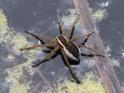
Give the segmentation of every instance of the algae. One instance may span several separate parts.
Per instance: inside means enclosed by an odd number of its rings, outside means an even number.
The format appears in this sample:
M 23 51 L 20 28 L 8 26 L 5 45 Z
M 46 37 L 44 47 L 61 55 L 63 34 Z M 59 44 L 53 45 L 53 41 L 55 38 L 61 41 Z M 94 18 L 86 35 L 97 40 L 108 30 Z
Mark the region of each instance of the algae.
M 107 15 L 107 13 L 105 9 L 101 10 L 103 9 L 99 9 L 93 13 L 92 14 L 92 18 L 95 23 L 99 22 L 104 19 Z
M 36 51 L 37 51 L 39 50 L 35 50 L 31 51 L 28 52 L 28 50 L 26 53 L 24 52 L 22 52 L 26 54 L 27 61 L 25 62 L 20 62 L 22 63 L 18 65 L 17 66 L 15 61 L 15 66 L 10 68 L 5 69 L 6 74 L 7 74 L 6 78 L 5 78 L 9 85 L 9 87 L 10 93 L 28 93 L 28 90 L 30 90 L 30 86 L 28 85 L 30 85 L 32 81 L 30 78 L 27 82 L 26 79 L 24 77 L 24 68 L 28 73 L 28 74 L 32 76 L 34 72 L 34 71 L 30 65 L 31 63 L 34 59 L 34 55 Z M 7 18 L 4 14 L 4 13 L 0 8 L 0 44 L 4 43 L 10 45 L 11 45 L 13 53 L 14 52 L 19 52 L 15 54 L 20 55 L 21 55 L 21 53 L 19 49 L 22 48 L 27 47 L 25 46 L 30 46 L 33 44 L 29 42 L 28 42 L 26 38 L 23 34 L 18 33 L 13 29 L 9 27 L 8 28 L 8 23 Z M 7 55 L 13 59 L 16 59 L 16 57 L 12 54 Z M 19 81 L 23 78 L 22 82 Z
M 8 25 L 6 16 L 4 14 L 2 9 L 0 9 L 0 28 L 6 28 L 7 24 Z M 0 29 L 0 31 L 1 31 L 1 30 Z
M 84 76 L 86 77 L 83 79 L 81 84 L 77 84 L 73 82 L 66 81 L 62 84 L 59 85 L 57 89 L 59 92 L 57 93 L 105 93 L 105 91 L 101 82 L 98 77 L 97 77 L 92 73 L 88 73 Z

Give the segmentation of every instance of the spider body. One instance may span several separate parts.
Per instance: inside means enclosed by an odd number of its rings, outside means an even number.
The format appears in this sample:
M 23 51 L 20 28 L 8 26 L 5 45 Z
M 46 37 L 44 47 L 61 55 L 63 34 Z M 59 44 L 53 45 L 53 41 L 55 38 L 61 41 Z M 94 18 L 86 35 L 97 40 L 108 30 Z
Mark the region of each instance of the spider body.
M 72 60 L 77 61 L 78 64 L 80 61 L 80 52 L 79 48 L 75 43 L 71 41 L 66 39 L 66 37 L 65 37 L 63 35 L 56 37 L 56 38 L 59 44 L 62 48 L 61 47 L 61 52 L 62 50 L 67 57 L 68 58 Z M 72 65 L 74 64 L 70 62 L 72 61 L 69 61 L 70 65 Z
M 32 62 L 32 67 L 36 67 L 45 62 L 46 62 L 55 57 L 58 55 L 61 55 L 63 59 L 64 64 L 67 66 L 71 74 L 71 75 L 76 82 L 76 83 L 80 83 L 79 79 L 78 78 L 74 72 L 73 71 L 71 66 L 69 65 L 78 65 L 80 62 L 80 55 L 83 56 L 89 57 L 98 56 L 103 56 L 99 54 L 87 54 L 81 53 L 79 48 L 86 48 L 91 50 L 93 51 L 95 50 L 85 45 L 85 43 L 87 43 L 88 38 L 95 32 L 92 32 L 86 35 L 79 37 L 72 38 L 73 36 L 74 31 L 75 27 L 76 22 L 77 24 L 78 17 L 73 24 L 70 30 L 66 33 L 65 33 L 63 29 L 63 25 L 60 25 L 60 22 L 58 22 L 59 29 L 60 33 L 60 35 L 53 39 L 45 38 L 43 35 L 41 36 L 36 35 L 27 31 L 25 32 L 27 33 L 39 40 L 40 40 L 41 44 L 33 46 L 34 47 L 30 47 L 21 49 L 22 50 L 27 50 L 32 49 L 38 47 L 45 47 L 51 50 L 49 51 L 43 51 L 47 53 L 49 53 L 41 60 L 37 60 L 36 62 Z M 74 42 L 81 38 L 84 38 L 84 41 L 81 43 L 77 44 Z M 43 40 L 43 39 L 47 39 L 49 43 L 46 44 Z

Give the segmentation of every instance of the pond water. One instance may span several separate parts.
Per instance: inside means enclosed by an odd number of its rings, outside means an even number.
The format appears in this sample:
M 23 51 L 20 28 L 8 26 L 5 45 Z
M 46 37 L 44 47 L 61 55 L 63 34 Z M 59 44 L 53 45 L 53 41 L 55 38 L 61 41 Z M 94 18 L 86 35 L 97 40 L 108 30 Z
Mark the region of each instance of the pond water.
M 62 17 L 64 15 L 68 15 L 67 9 L 73 9 L 73 5 L 71 0 L 49 0 L 51 1 L 45 0 L 0 0 L 0 7 L 4 12 L 7 17 L 9 27 L 12 28 L 18 33 L 22 34 L 28 38 L 28 41 L 34 44 L 39 43 L 23 32 L 27 30 L 37 33 L 42 33 L 46 35 L 48 35 L 52 37 L 58 34 L 57 30 L 58 30 L 56 23 L 57 23 L 57 18 L 58 16 Z M 123 32 L 124 26 L 124 15 L 122 12 L 123 7 L 124 9 L 123 3 L 124 5 L 124 0 L 118 0 L 120 1 L 114 0 L 97 0 L 93 1 L 89 0 L 90 4 L 94 11 L 98 10 L 99 9 L 106 10 L 107 14 L 105 18 L 101 21 L 97 23 L 97 26 L 100 31 L 101 36 L 105 45 L 105 46 L 109 48 L 109 52 L 112 58 L 119 61 L 120 65 L 120 67 L 115 66 L 115 70 L 118 77 L 121 82 L 122 86 L 124 83 L 124 77 L 123 79 L 124 73 L 124 68 L 123 70 L 124 62 L 123 64 L 124 56 L 124 36 L 123 38 L 124 30 Z M 28 60 L 28 58 L 24 56 L 26 54 L 19 54 L 8 51 L 11 50 L 11 43 L 10 45 L 4 42 L 0 44 L 0 52 L 1 50 L 0 57 L 1 64 L 0 73 L 0 86 L 4 86 L 0 88 L 0 93 L 9 93 L 10 89 L 9 87 L 9 83 L 11 83 L 6 81 L 6 76 L 7 78 L 8 74 L 6 71 L 6 69 L 14 67 L 14 65 L 18 65 L 22 64 Z M 57 82 L 62 82 L 64 77 L 68 76 L 69 77 L 65 79 L 70 79 L 69 73 L 62 62 L 59 56 L 55 59 L 51 61 L 54 61 L 49 63 L 44 64 L 39 68 L 42 72 L 41 71 L 41 75 L 43 74 L 51 84 L 53 84 Z M 36 92 L 30 92 L 32 93 L 40 93 L 40 92 L 43 87 L 47 89 L 43 80 L 43 77 L 38 74 L 38 72 L 34 74 L 29 74 L 27 70 L 24 70 L 27 68 L 24 68 L 23 73 L 26 76 L 22 76 L 19 82 L 26 82 L 31 87 L 37 85 L 36 89 L 33 90 L 34 91 Z M 15 57 L 17 62 L 12 64 L 7 61 L 11 61 L 5 59 L 8 57 L 8 53 L 15 55 Z M 87 66 L 87 64 L 82 64 L 79 68 L 83 70 L 79 73 L 83 74 L 85 72 L 91 70 Z M 40 52 L 37 52 L 37 58 L 42 58 L 39 54 L 43 56 L 44 54 Z M 23 79 L 27 80 L 28 81 L 23 81 Z M 33 91 L 30 88 L 29 91 Z

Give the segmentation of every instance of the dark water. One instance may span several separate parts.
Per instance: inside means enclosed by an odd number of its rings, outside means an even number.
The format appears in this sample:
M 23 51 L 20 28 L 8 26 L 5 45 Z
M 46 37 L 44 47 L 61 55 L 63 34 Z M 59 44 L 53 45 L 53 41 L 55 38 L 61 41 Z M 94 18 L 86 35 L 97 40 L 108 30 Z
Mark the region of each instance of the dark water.
M 107 12 L 109 13 L 108 17 L 101 22 L 100 22 L 99 26 L 100 26 L 101 35 L 105 43 L 106 44 L 110 46 L 111 50 L 111 56 L 115 58 L 115 59 L 119 59 L 120 63 L 121 68 L 120 66 L 120 68 L 115 68 L 115 70 L 119 79 L 121 80 L 119 81 L 124 81 L 124 72 L 123 68 L 124 64 L 124 57 L 122 55 L 122 51 L 124 48 L 124 36 L 123 38 L 124 32 L 124 13 L 122 11 L 124 7 L 124 5 L 123 7 L 124 1 L 122 0 L 113 0 L 113 1 L 110 7 L 107 8 Z
M 106 10 L 108 14 L 107 13 L 107 17 L 101 21 L 101 22 L 97 24 L 97 26 L 101 33 L 100 33 L 102 38 L 105 45 L 105 46 L 109 46 L 110 47 L 110 51 L 109 51 L 111 55 L 112 58 L 117 59 L 119 60 L 120 64 L 121 67 L 115 67 L 115 70 L 118 77 L 121 83 L 122 84 L 123 84 L 124 78 L 123 79 L 124 73 L 124 68 L 123 70 L 124 64 L 124 58 L 122 52 L 123 54 L 124 44 L 124 36 L 123 38 L 124 33 L 123 28 L 124 30 L 124 13 L 122 11 L 124 7 L 123 4 L 124 4 L 124 0 L 104 0 L 104 3 L 108 1 L 111 4 L 106 7 L 107 6 L 102 6 L 103 1 L 101 0 L 96 0 L 95 2 L 90 0 L 89 0 L 91 5 L 92 8 L 93 6 L 93 10 L 96 11 L 98 9 L 104 9 Z
M 9 26 L 14 28 L 17 32 L 22 32 L 22 34 L 24 30 L 33 30 L 33 32 L 40 33 L 48 34 L 48 33 L 53 36 L 53 35 L 58 34 L 56 31 L 58 29 L 56 25 L 57 19 L 57 15 L 63 16 L 62 15 L 66 14 L 67 9 L 72 8 L 73 6 L 71 1 L 53 0 L 47 1 L 49 0 L 15 0 L 11 1 L 7 0 L 1 0 L 0 3 L 0 9 L 1 7 L 4 11 L 8 19 L 9 25 Z M 122 84 L 123 84 L 124 79 L 123 78 L 124 74 L 124 70 L 123 68 L 124 64 L 123 61 L 124 57 L 122 57 L 122 50 L 124 50 L 124 36 L 123 38 L 124 30 L 123 32 L 124 26 L 124 16 L 123 12 L 124 6 L 124 0 L 110 0 L 110 5 L 107 7 L 101 7 L 100 4 L 104 3 L 102 2 L 107 2 L 107 0 L 97 0 L 93 1 L 89 0 L 92 8 L 95 10 L 102 8 L 100 9 L 106 9 L 108 14 L 108 16 L 103 20 L 99 23 L 97 25 L 100 30 L 103 41 L 106 46 L 110 46 L 111 50 L 110 52 L 112 57 L 119 60 L 121 67 L 122 68 L 116 67 L 115 66 L 116 75 L 117 73 L 118 77 Z M 52 80 L 49 82 L 52 83 L 51 81 L 56 79 L 62 75 L 66 75 L 69 73 L 65 70 L 61 70 L 63 69 L 65 69 L 59 57 L 56 58 L 58 59 L 52 60 L 56 62 L 57 63 L 51 63 L 49 66 L 49 63 L 44 64 L 41 66 L 42 70 L 44 70 L 46 71 L 42 73 L 47 77 L 49 77 L 48 80 Z M 40 78 L 36 73 L 33 77 L 34 82 L 35 84 L 34 85 L 38 83 Z M 8 93 L 9 89 L 10 88 L 6 88 L 6 90 L 5 90 L 1 88 L 0 89 L 2 92 L 0 93 Z M 1 82 L 5 81 L 5 75 L 3 75 L 0 71 L 2 78 L 3 79 L 0 79 Z M 54 77 L 49 73 L 54 72 L 55 72 L 56 76 L 56 78 Z M 3 47 L 0 47 L 2 51 L 3 50 L 7 50 Z M 22 55 L 18 57 L 20 57 L 24 60 L 26 60 L 26 59 L 22 57 Z M 85 69 L 87 67 L 85 65 L 84 67 Z M 59 70 L 59 73 L 58 73 L 56 72 Z M 1 53 L 0 56 L 3 56 Z M 54 30 L 54 34 L 53 31 L 50 30 Z M 59 68 L 63 68 L 61 69 L 57 69 Z M 86 69 L 83 71 L 88 70 Z M 0 58 L 4 58 L 2 57 L 0 57 Z M 27 73 L 25 72 L 24 72 L 25 74 Z M 62 73 L 63 74 L 59 74 L 60 73 Z M 43 84 L 42 82 L 41 86 Z M 62 72 L 65 71 L 67 72 Z

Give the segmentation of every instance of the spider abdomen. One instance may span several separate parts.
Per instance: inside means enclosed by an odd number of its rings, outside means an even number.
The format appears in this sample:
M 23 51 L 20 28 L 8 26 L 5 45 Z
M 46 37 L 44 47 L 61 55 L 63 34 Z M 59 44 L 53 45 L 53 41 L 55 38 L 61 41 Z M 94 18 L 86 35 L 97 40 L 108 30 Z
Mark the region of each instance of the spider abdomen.
M 79 57 L 80 57 L 80 51 L 79 51 L 79 47 L 74 43 L 69 40 L 68 40 L 64 36 L 57 37 L 57 40 L 61 47 L 61 46 L 66 56 L 69 59 L 69 61 L 71 60 L 71 62 L 69 62 L 70 64 L 79 64 L 80 61 L 80 58 Z M 73 62 L 72 62 L 73 61 Z

